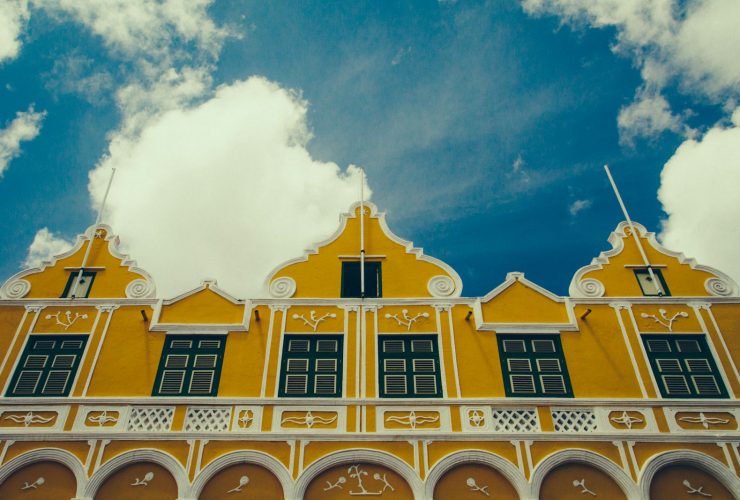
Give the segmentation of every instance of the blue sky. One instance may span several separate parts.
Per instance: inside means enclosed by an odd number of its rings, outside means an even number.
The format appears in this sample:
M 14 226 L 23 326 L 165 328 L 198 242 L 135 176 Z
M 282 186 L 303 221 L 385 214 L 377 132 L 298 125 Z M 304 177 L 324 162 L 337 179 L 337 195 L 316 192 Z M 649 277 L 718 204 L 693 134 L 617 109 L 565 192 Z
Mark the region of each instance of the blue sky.
M 270 267 L 333 232 L 339 214 L 357 197 L 359 181 L 353 165 L 364 167 L 374 203 L 387 212 L 391 229 L 451 265 L 462 275 L 466 295 L 483 295 L 515 270 L 558 294 L 566 294 L 572 274 L 609 246 L 605 239 L 623 217 L 601 166 L 608 161 L 634 220 L 659 233 L 669 246 L 738 277 L 740 204 L 733 195 L 740 179 L 740 112 L 733 117 L 740 90 L 740 38 L 727 20 L 740 17 L 739 5 L 731 0 L 683 2 L 592 1 L 580 0 L 365 2 L 313 2 L 193 1 L 186 8 L 165 2 L 124 2 L 40 0 L 11 3 L 0 14 L 0 90 L 0 230 L 5 236 L 0 252 L 0 274 L 5 277 L 58 251 L 91 223 L 111 166 L 119 167 L 106 217 L 139 264 L 152 272 L 163 296 L 172 296 L 212 277 L 237 296 L 256 296 Z

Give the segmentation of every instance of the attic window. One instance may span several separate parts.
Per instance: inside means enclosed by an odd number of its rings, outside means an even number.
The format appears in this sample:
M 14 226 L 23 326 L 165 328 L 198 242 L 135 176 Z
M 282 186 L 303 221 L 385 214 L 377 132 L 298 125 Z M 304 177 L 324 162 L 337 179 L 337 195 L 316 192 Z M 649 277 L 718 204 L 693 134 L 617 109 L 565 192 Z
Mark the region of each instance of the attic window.
M 644 296 L 670 296 L 670 293 L 660 270 L 652 268 L 653 274 L 659 283 L 659 288 L 653 280 L 647 268 L 643 268 L 641 269 L 635 269 L 634 272 L 639 285 Z
M 93 271 L 83 271 L 81 277 L 79 271 L 79 270 L 70 272 L 69 277 L 61 298 L 88 298 L 96 273 Z
M 382 285 L 381 262 L 375 261 L 364 262 L 364 294 L 362 293 L 361 286 L 360 261 L 343 261 L 342 266 L 341 289 L 340 296 L 344 298 L 373 298 L 382 297 Z

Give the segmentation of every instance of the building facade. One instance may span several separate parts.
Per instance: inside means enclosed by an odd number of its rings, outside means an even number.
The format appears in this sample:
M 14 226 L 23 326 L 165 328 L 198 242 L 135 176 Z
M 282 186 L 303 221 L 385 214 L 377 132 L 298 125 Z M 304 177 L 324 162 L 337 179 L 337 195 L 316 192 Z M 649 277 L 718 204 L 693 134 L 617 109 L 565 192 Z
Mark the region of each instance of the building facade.
M 515 272 L 483 297 L 463 297 L 461 277 L 450 267 L 393 234 L 374 205 L 353 205 L 332 237 L 269 273 L 263 298 L 237 299 L 211 281 L 172 299 L 157 298 L 152 278 L 118 250 L 118 240 L 106 225 L 91 226 L 68 253 L 7 279 L 0 290 L 0 499 L 223 499 L 320 498 L 447 499 L 694 498 L 733 499 L 740 490 L 739 410 L 740 299 L 737 286 L 728 276 L 661 247 L 643 226 L 621 223 L 609 238 L 611 247 L 574 275 L 567 298 L 555 295 Z

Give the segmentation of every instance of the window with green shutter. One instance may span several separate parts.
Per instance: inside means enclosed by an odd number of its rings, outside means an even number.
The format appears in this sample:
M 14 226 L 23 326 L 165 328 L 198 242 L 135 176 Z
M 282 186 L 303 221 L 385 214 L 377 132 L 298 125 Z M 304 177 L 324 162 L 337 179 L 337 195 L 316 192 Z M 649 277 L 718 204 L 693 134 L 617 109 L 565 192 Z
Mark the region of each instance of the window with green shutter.
M 442 397 L 441 374 L 437 338 L 433 335 L 380 335 L 378 339 L 379 379 L 380 396 L 388 398 L 419 397 Z
M 343 339 L 341 335 L 285 335 L 283 341 L 282 363 L 280 375 L 279 392 L 279 397 L 340 397 L 342 393 L 342 369 Z
M 63 292 L 61 298 L 88 298 L 94 280 L 96 275 L 95 271 L 83 271 L 82 276 L 81 277 L 79 271 L 73 271 L 70 274 Z
M 557 335 L 497 335 L 506 395 L 513 397 L 573 397 L 572 391 L 560 340 Z
M 705 335 L 641 335 L 654 374 L 662 396 L 666 398 L 725 398 L 729 397 L 726 389 L 719 374 L 717 366 L 707 344 Z
M 177 336 L 166 337 L 152 396 L 213 396 L 217 395 L 219 380 L 226 340 L 226 336 Z
M 68 396 L 82 358 L 87 340 L 87 335 L 30 335 L 5 396 L 24 397 Z
M 659 269 L 652 269 L 653 275 L 659 283 L 659 288 L 653 280 L 647 268 L 634 269 L 634 273 L 642 292 L 644 296 L 670 296 L 670 292 L 664 279 L 662 273 Z

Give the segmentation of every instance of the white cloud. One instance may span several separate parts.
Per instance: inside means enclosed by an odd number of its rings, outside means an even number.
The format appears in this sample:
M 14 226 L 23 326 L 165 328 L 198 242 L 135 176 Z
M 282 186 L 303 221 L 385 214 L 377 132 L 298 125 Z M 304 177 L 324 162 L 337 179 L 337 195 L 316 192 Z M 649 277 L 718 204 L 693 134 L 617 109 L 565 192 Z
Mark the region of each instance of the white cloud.
M 592 201 L 587 199 L 579 199 L 571 203 L 569 207 L 569 212 L 571 216 L 575 216 L 582 211 L 589 208 L 592 204 Z
M 683 124 L 683 120 L 678 116 L 672 113 L 670 106 L 665 98 L 658 91 L 651 91 L 643 88 L 638 91 L 634 101 L 630 104 L 620 109 L 617 121 L 620 134 L 620 143 L 633 146 L 635 139 L 639 137 L 654 138 L 667 130 L 677 133 L 685 132 L 689 134 L 689 129 Z
M 66 251 L 72 247 L 72 243 L 61 237 L 55 235 L 45 227 L 37 231 L 37 232 L 29 248 L 28 254 L 22 266 L 26 268 L 39 266 L 44 261 L 48 261 L 53 257 Z
M 154 275 L 160 295 L 171 296 L 194 287 L 204 278 L 216 278 L 224 289 L 243 297 L 260 295 L 262 282 L 270 269 L 284 260 L 301 255 L 307 244 L 324 239 L 336 229 L 338 217 L 359 195 L 358 170 L 351 167 L 344 173 L 336 164 L 314 161 L 305 148 L 310 136 L 306 121 L 307 103 L 298 95 L 264 79 L 255 77 L 219 88 L 211 98 L 195 106 L 172 109 L 147 122 L 136 137 L 121 134 L 113 140 L 110 152 L 90 175 L 90 192 L 96 204 L 100 203 L 112 167 L 118 168 L 104 218 L 120 236 L 133 258 Z
M 28 18 L 28 6 L 26 0 L 3 0 L 0 4 L 0 63 L 6 60 L 11 60 L 17 57 L 21 47 L 20 36 L 22 30 Z
M 736 280 L 740 281 L 740 260 L 737 253 L 740 245 L 740 203 L 738 193 L 740 182 L 740 107 L 733 114 L 733 123 L 729 126 L 716 126 L 698 140 L 691 139 L 684 142 L 665 165 L 661 175 L 661 185 L 658 196 L 668 217 L 664 224 L 661 239 L 665 245 L 695 258 L 701 263 L 715 267 L 729 274 Z
M 35 112 L 32 105 L 26 112 L 17 112 L 14 120 L 5 128 L 0 130 L 0 176 L 2 175 L 11 160 L 19 156 L 21 152 L 21 142 L 32 140 L 37 136 L 40 130 L 42 122 L 46 114 L 45 112 Z

